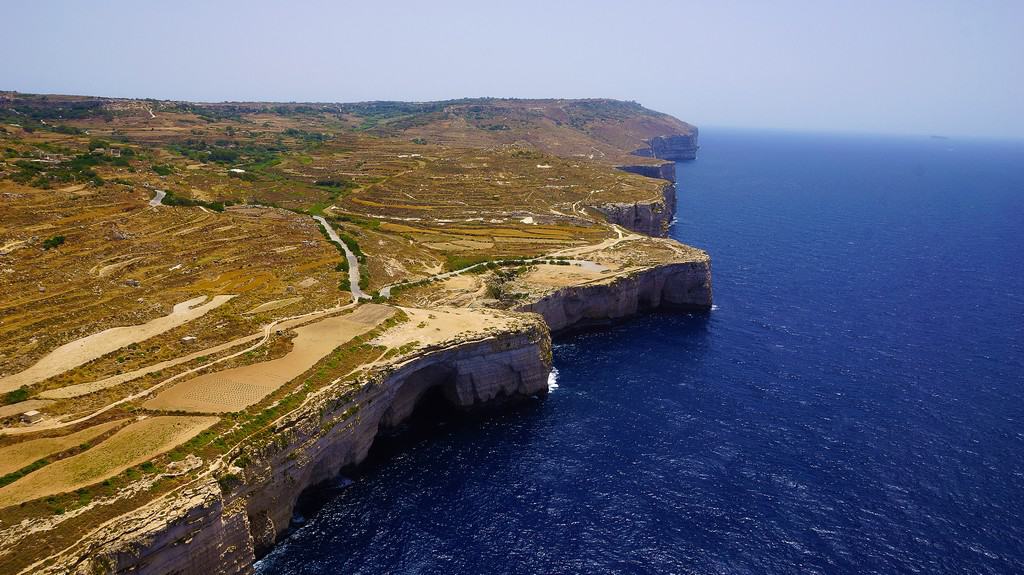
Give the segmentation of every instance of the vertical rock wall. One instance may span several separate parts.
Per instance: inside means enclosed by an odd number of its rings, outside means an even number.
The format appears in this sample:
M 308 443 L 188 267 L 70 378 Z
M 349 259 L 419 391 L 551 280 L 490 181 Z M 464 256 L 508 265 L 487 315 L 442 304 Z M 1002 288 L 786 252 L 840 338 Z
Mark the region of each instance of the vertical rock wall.
M 639 149 L 633 152 L 636 155 L 676 161 L 695 160 L 698 148 L 698 130 L 694 127 L 692 133 L 661 136 L 653 137 L 647 141 L 648 147 Z
M 608 203 L 593 207 L 601 212 L 610 223 L 614 223 L 632 231 L 656 237 L 665 237 L 674 217 L 676 206 L 676 189 L 673 183 L 663 185 L 661 198 L 631 203 Z
M 706 310 L 712 306 L 712 293 L 710 259 L 705 257 L 702 261 L 667 264 L 646 269 L 607 282 L 562 288 L 534 302 L 521 306 L 517 310 L 538 313 L 543 317 L 552 331 L 606 324 L 648 310 L 659 308 Z

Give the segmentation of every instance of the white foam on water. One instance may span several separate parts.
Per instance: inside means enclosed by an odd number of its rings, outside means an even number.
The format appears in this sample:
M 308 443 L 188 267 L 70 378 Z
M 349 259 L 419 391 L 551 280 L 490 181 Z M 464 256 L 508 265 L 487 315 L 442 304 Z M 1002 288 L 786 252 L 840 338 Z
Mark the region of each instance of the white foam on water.
M 559 387 L 557 383 L 558 372 L 557 368 L 553 368 L 549 374 L 547 382 L 549 392 L 553 391 Z

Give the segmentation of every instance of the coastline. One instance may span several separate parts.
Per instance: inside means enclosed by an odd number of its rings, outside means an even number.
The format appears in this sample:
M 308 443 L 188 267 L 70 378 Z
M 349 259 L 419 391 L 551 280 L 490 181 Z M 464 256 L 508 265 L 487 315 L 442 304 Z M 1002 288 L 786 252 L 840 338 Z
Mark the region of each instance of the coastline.
M 399 425 L 412 414 L 418 400 L 430 389 L 439 388 L 448 402 L 461 409 L 480 409 L 547 394 L 551 363 L 551 336 L 579 329 L 591 329 L 653 309 L 710 310 L 712 301 L 710 257 L 697 249 L 698 255 L 639 267 L 600 280 L 556 288 L 514 308 L 518 319 L 514 326 L 428 348 L 377 366 L 365 378 L 357 396 L 332 392 L 331 386 L 318 391 L 301 406 L 272 423 L 264 441 L 246 444 L 244 457 L 225 462 L 204 478 L 100 525 L 86 538 L 46 563 L 29 567 L 38 573 L 96 572 L 181 573 L 252 573 L 254 561 L 266 554 L 288 529 L 298 497 L 306 490 L 335 478 L 341 469 L 361 464 L 379 431 Z M 674 163 L 663 163 L 650 176 L 667 180 L 661 198 L 602 211 L 611 223 L 654 237 L 664 237 L 675 213 Z M 649 170 L 649 165 L 619 167 L 626 171 Z M 671 246 L 675 240 L 657 240 Z

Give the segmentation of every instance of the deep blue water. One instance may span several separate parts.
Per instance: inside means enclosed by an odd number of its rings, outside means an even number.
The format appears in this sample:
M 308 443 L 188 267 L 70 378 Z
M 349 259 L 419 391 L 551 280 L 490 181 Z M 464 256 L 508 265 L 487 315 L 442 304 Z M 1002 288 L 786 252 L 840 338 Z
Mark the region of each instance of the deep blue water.
M 652 314 L 611 329 L 561 339 L 554 348 L 559 387 L 546 399 L 491 419 L 455 419 L 414 442 L 393 442 L 343 491 L 259 565 L 263 574 L 402 573 L 1024 573 L 1024 143 L 798 135 L 704 130 L 700 160 L 680 166 L 680 217 L 672 236 L 711 251 L 717 309 L 706 316 Z

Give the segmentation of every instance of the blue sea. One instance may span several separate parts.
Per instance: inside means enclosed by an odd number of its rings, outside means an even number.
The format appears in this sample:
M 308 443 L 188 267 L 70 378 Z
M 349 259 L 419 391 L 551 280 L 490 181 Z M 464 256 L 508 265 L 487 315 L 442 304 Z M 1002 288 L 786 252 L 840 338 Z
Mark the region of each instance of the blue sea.
M 612 328 L 555 339 L 556 386 L 547 399 L 487 417 L 420 417 L 407 434 L 383 439 L 349 486 L 304 507 L 310 518 L 258 565 L 262 575 L 344 573 L 546 573 L 753 573 L 1024 573 L 1024 143 L 973 140 L 790 134 L 705 129 L 699 160 L 679 165 L 679 215 L 671 237 L 708 250 L 713 257 L 715 310 L 703 315 L 657 313 Z

